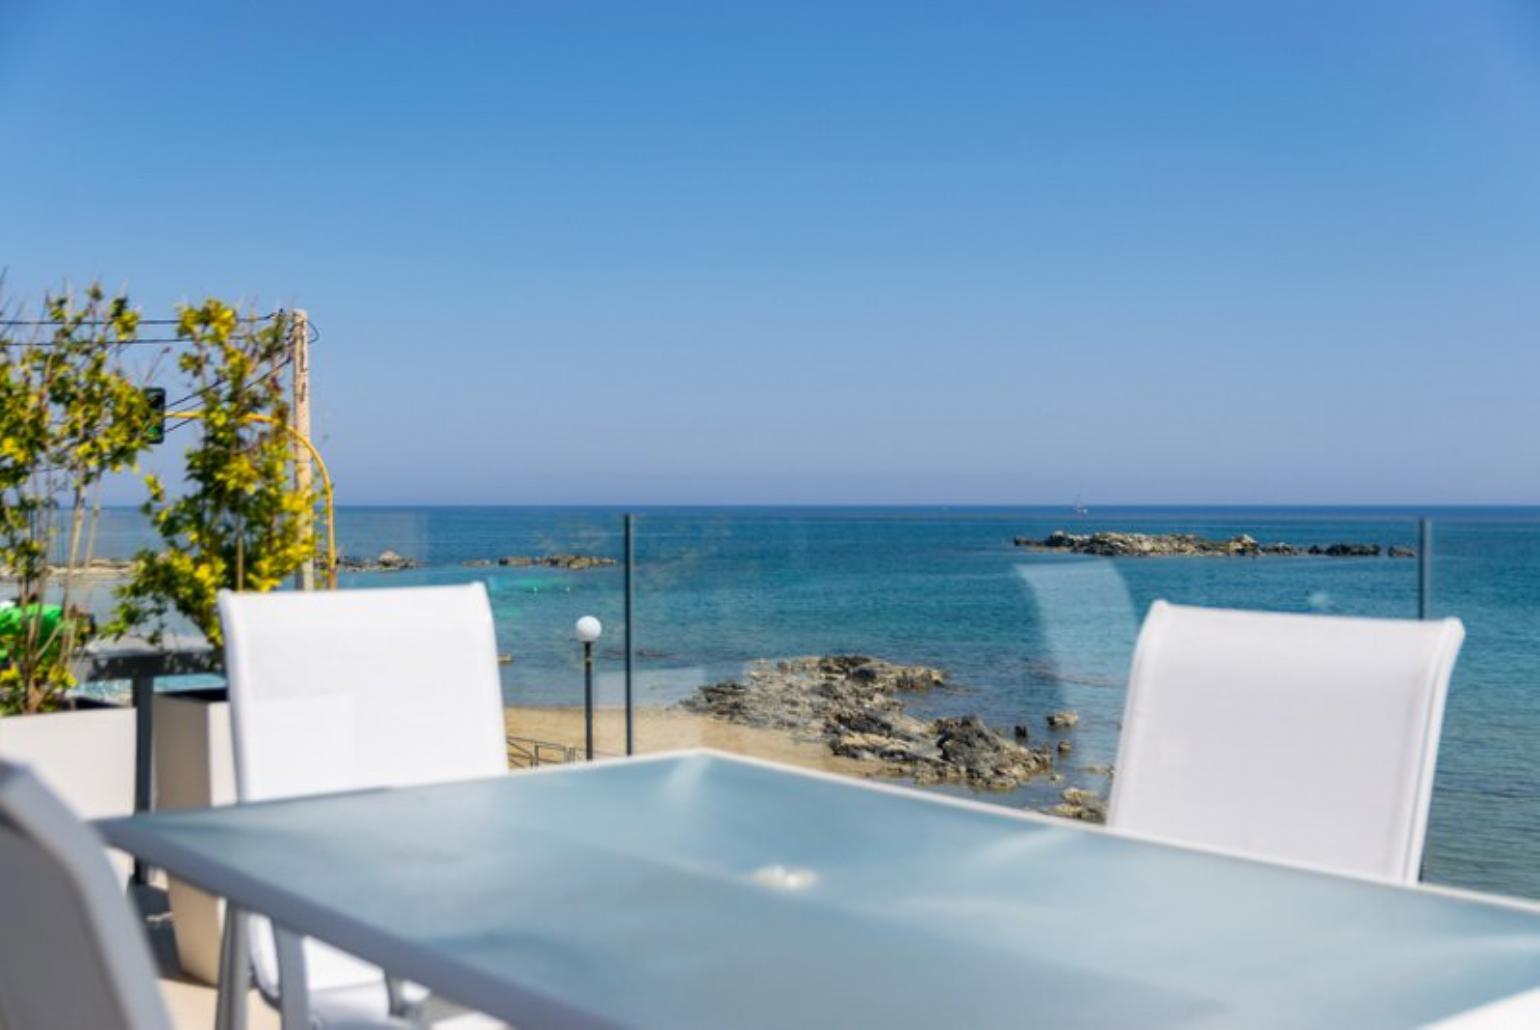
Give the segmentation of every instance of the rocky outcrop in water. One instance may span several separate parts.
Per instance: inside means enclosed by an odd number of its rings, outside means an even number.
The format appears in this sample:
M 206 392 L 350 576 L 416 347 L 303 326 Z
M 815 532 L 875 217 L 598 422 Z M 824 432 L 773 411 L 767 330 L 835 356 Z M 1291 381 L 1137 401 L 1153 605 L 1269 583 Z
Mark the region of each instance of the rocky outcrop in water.
M 68 575 L 83 577 L 110 578 L 125 576 L 133 572 L 136 566 L 135 560 L 130 558 L 114 558 L 94 557 L 78 563 L 72 567 L 64 564 L 48 564 L 46 573 L 51 577 L 63 578 Z M 0 581 L 9 581 L 16 578 L 12 570 L 4 566 L 0 566 Z
M 542 556 L 506 556 L 497 559 L 497 565 L 508 567 L 543 567 L 573 570 L 581 570 L 616 565 L 616 560 L 610 557 L 562 553 Z
M 1375 544 L 1349 543 L 1334 543 L 1323 549 L 1315 546 L 1310 549 L 1309 554 L 1321 554 L 1331 557 L 1378 557 L 1382 551 L 1381 545 Z
M 50 564 L 47 571 L 50 576 L 62 578 L 67 575 L 107 578 L 125 576 L 133 572 L 137 562 L 133 559 L 93 557 L 72 567 L 60 564 Z M 12 575 L 9 569 L 0 568 L 0 579 L 10 579 Z
M 1074 534 L 1059 530 L 1042 539 L 1017 537 L 1014 542 L 1017 547 L 1110 557 L 1142 557 L 1176 555 L 1248 556 L 1262 553 L 1262 546 L 1253 538 L 1244 534 L 1225 540 L 1213 539 L 1185 533 L 1157 534 L 1102 532 L 1087 534 Z
M 470 568 L 481 568 L 494 566 L 513 567 L 542 567 L 572 570 L 581 570 L 616 565 L 616 559 L 608 557 L 567 553 L 557 553 L 543 556 L 506 556 L 498 558 L 480 558 L 464 560 L 459 565 Z M 345 571 L 391 571 L 418 568 L 422 564 L 415 559 L 404 557 L 393 550 L 387 549 L 374 558 L 343 556 L 338 559 L 338 569 Z
M 1307 548 L 1284 542 L 1260 543 L 1246 533 L 1223 539 L 1206 537 L 1188 533 L 1153 534 L 1114 532 L 1075 534 L 1058 529 L 1045 538 L 1015 537 L 1015 546 L 1029 549 L 1111 557 L 1201 556 L 1218 557 L 1242 557 L 1320 555 L 1335 557 L 1376 557 L 1383 553 L 1382 545 L 1369 543 L 1334 543 L 1326 546 L 1312 545 Z M 1414 557 L 1416 552 L 1410 548 L 1396 547 L 1391 549 L 1392 557 Z
M 386 549 L 374 558 L 368 558 L 344 555 L 337 559 L 337 568 L 342 571 L 366 572 L 383 571 L 396 571 L 412 569 L 421 566 L 417 560 L 403 556 L 391 549 Z
M 616 560 L 608 557 L 562 553 L 542 556 L 506 556 L 494 559 L 488 558 L 479 558 L 466 560 L 459 563 L 465 567 L 480 568 L 493 566 L 512 567 L 542 567 L 579 570 L 616 565 Z
M 1078 788 L 1071 787 L 1063 790 L 1061 796 L 1061 802 L 1044 810 L 1050 814 L 1066 818 L 1096 823 L 1104 823 L 1106 819 L 1107 802 L 1094 792 Z
M 1048 751 L 1031 749 L 996 732 L 975 715 L 923 720 L 908 714 L 902 696 L 946 686 L 946 673 L 929 667 L 899 665 L 867 656 L 834 654 L 753 663 L 742 681 L 728 681 L 702 687 L 679 705 L 686 710 L 743 725 L 781 729 L 821 737 L 835 755 L 874 763 L 883 774 L 906 776 L 920 784 L 963 783 L 980 789 L 1007 790 L 1052 769 L 1052 757 Z

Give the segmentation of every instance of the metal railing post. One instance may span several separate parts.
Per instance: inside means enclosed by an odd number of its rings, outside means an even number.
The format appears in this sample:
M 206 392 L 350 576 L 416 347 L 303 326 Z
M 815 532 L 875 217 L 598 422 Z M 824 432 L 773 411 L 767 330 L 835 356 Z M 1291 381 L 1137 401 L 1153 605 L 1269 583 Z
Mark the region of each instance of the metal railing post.
M 1424 517 L 1419 520 L 1418 575 L 1418 618 L 1424 620 L 1431 619 L 1433 525 L 1431 519 Z
M 592 655 L 593 643 L 587 640 L 583 643 L 584 655 L 585 690 L 584 695 L 585 723 L 585 759 L 592 761 L 594 754 L 593 719 L 594 715 L 593 692 L 593 659 Z
M 634 753 L 633 683 L 634 658 L 633 635 L 635 542 L 635 516 L 628 512 L 624 517 L 624 693 L 625 719 L 625 753 L 629 756 Z

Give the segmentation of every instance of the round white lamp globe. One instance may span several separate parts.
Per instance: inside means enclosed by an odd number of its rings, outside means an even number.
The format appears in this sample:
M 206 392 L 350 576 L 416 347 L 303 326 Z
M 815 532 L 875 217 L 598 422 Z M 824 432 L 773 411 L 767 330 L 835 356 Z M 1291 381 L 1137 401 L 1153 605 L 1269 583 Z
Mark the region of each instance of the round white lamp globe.
M 592 616 L 585 616 L 577 620 L 575 627 L 576 636 L 579 642 L 586 643 L 592 643 L 598 640 L 602 632 L 602 626 L 599 620 Z

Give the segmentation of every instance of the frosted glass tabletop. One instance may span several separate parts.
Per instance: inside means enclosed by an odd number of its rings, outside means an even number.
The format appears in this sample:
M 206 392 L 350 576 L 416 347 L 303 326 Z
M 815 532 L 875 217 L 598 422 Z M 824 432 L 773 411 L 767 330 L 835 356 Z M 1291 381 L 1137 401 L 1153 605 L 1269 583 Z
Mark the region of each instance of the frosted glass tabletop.
M 1444 1018 L 1540 986 L 1540 916 L 1531 910 L 1428 891 L 1384 886 L 1175 848 L 706 753 L 691 753 L 515 774 L 491 780 L 193 811 L 159 812 L 97 824 L 109 842 L 203 888 L 519 1026 L 624 1024 L 666 1027 L 1057 1025 L 1224 1026 L 1410 1026 Z

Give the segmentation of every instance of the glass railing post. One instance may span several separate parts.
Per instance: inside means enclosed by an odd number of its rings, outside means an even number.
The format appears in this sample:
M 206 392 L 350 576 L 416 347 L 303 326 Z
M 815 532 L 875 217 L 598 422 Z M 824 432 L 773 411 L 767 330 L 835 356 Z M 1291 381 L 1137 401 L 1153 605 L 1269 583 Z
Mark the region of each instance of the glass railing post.
M 1419 520 L 1418 573 L 1418 619 L 1426 620 L 1431 617 L 1432 583 L 1432 567 L 1433 527 L 1431 519 L 1424 517 Z
M 633 668 L 634 664 L 633 629 L 635 544 L 635 516 L 628 512 L 624 517 L 624 696 L 625 718 L 625 752 L 628 756 L 634 754 L 633 697 Z

